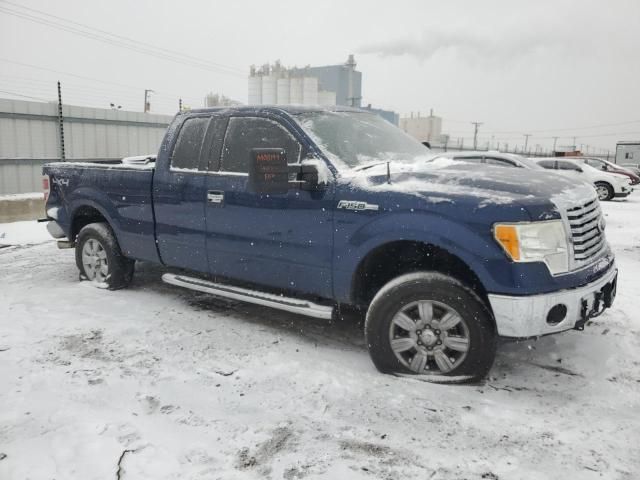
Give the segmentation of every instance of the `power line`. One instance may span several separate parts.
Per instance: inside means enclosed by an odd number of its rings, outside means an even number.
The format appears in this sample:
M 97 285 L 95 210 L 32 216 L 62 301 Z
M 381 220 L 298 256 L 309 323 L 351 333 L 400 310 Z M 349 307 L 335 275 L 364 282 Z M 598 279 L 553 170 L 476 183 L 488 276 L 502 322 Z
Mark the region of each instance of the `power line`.
M 223 66 L 206 60 L 199 59 L 195 57 L 159 47 L 101 30 L 96 29 L 93 27 L 68 20 L 43 12 L 13 4 L 4 0 L 0 0 L 0 2 L 35 12 L 46 17 L 57 18 L 69 24 L 80 25 L 83 29 L 78 28 L 55 21 L 8 8 L 0 5 L 0 12 L 67 32 L 87 38 L 134 51 L 147 55 L 181 64 L 219 73 L 241 77 L 245 76 L 241 71 L 232 67 Z
M 0 61 L 26 67 L 58 74 L 58 75 L 62 75 L 95 82 L 122 87 L 139 92 L 144 90 L 144 87 L 137 86 L 110 81 L 98 78 L 75 74 L 63 71 L 39 66 L 27 63 L 11 60 L 4 58 L 0 58 Z M 180 98 L 187 98 L 182 95 L 177 93 L 164 91 L 157 91 L 156 94 Z M 200 101 L 199 97 L 189 97 L 190 100 L 195 100 Z M 31 79 L 31 81 L 36 81 L 35 79 Z
M 567 128 L 551 129 L 527 130 L 534 133 L 552 133 L 565 131 L 567 132 L 571 132 L 579 130 L 586 130 L 600 128 L 604 128 L 620 126 L 628 125 L 633 124 L 640 123 L 640 120 L 634 120 L 628 121 L 615 123 L 603 124 L 588 126 Z M 486 133 L 499 134 L 513 134 L 520 133 L 520 131 L 512 130 L 507 130 L 503 131 L 489 131 Z
M 0 89 L 0 93 L 3 93 L 19 97 L 28 98 L 37 100 L 47 102 L 51 101 L 51 99 L 44 99 L 42 98 L 25 95 L 9 91 L 1 90 Z
M 108 31 L 96 28 L 91 26 L 49 13 L 39 10 L 31 8 L 5 0 L 0 0 L 0 2 L 8 4 L 21 9 L 30 11 L 42 15 L 60 20 L 64 22 L 99 32 L 112 37 L 117 38 L 135 45 L 144 45 L 152 49 L 183 57 L 189 58 L 195 61 L 200 62 L 224 69 L 244 75 L 244 72 L 234 67 L 199 58 L 182 52 L 171 50 L 163 47 L 159 47 L 149 43 L 112 33 Z

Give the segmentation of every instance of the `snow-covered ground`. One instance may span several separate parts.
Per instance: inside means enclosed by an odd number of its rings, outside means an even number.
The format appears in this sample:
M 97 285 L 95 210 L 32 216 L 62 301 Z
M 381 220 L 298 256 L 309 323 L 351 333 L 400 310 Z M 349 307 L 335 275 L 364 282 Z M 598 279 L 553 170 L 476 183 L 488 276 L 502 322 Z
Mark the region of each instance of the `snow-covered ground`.
M 112 292 L 79 282 L 72 250 L 58 250 L 39 223 L 0 224 L 0 243 L 17 245 L 0 249 L 0 479 L 133 479 L 250 478 L 403 479 L 407 478 L 466 479 L 640 479 L 640 222 L 640 194 L 625 201 L 605 203 L 608 237 L 617 254 L 620 274 L 616 305 L 583 332 L 572 331 L 534 341 L 502 345 L 490 378 L 482 385 L 450 386 L 378 374 L 370 362 L 357 320 L 334 324 L 198 294 L 165 285 L 159 280 L 161 270 L 147 264 L 139 268 L 133 288 Z

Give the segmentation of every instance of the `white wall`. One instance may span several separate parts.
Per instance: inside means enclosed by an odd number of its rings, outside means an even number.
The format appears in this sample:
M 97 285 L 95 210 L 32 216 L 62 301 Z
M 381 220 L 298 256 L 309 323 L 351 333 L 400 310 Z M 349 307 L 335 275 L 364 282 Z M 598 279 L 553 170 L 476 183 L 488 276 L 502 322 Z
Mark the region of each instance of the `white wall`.
M 41 167 L 45 162 L 60 160 L 59 128 L 57 104 L 4 99 L 0 99 L 0 194 L 26 193 L 40 190 Z M 171 122 L 172 116 L 73 106 L 63 106 L 66 160 L 118 159 L 123 157 L 157 152 L 167 126 Z

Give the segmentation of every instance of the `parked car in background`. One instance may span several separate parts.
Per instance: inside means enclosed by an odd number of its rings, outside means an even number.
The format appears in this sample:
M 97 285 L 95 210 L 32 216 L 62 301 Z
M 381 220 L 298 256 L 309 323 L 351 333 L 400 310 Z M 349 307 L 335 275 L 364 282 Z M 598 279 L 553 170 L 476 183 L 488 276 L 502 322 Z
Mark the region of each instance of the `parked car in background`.
M 428 160 L 431 161 L 444 158 L 457 161 L 476 164 L 481 163 L 489 165 L 509 167 L 516 167 L 534 169 L 543 169 L 536 162 L 516 154 L 498 152 L 498 151 L 450 151 L 437 154 Z
M 553 170 L 562 175 L 577 180 L 581 180 L 591 184 L 597 189 L 599 200 L 610 200 L 615 197 L 627 197 L 633 190 L 629 176 L 594 168 L 580 158 L 570 160 L 563 157 L 535 158 L 526 158 L 519 155 L 494 151 L 477 151 L 457 152 L 453 151 L 441 153 L 429 158 L 429 162 L 446 159 L 473 164 L 482 164 L 533 169 L 548 169 Z
M 576 160 L 583 162 L 594 168 L 611 173 L 615 173 L 627 176 L 631 181 L 632 186 L 640 184 L 640 176 L 629 169 L 600 158 L 590 157 L 576 157 Z
M 620 166 L 627 169 L 631 171 L 640 177 L 640 164 L 636 164 L 624 163 L 626 164 L 621 164 Z
M 538 165 L 544 168 L 556 171 L 563 176 L 577 180 L 582 180 L 590 182 L 595 186 L 599 200 L 604 201 L 628 196 L 633 190 L 631 186 L 631 180 L 626 176 L 621 174 L 608 172 L 595 168 L 579 159 L 569 159 L 565 157 L 550 157 L 548 158 L 532 158 Z

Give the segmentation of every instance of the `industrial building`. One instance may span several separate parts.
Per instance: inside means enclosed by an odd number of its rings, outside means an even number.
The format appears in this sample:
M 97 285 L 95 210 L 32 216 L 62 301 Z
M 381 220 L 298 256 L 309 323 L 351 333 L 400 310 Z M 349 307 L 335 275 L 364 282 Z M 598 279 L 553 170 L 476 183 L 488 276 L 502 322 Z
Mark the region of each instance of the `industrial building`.
M 370 104 L 365 107 L 361 107 L 363 108 L 377 114 L 386 120 L 394 125 L 399 126 L 399 115 L 395 111 L 376 108 L 373 108 L 371 104 Z
M 263 104 L 284 105 L 298 104 L 303 105 L 339 105 L 360 107 L 361 103 L 362 73 L 354 69 L 356 65 L 354 56 L 350 55 L 346 64 L 315 67 L 308 66 L 303 68 L 295 67 L 291 68 L 283 67 L 278 60 L 274 65 L 266 64 L 259 68 L 252 66 L 250 70 L 248 89 L 248 98 L 249 104 L 259 105 Z
M 640 141 L 619 141 L 616 145 L 615 163 L 622 164 L 640 164 Z
M 433 115 L 433 109 L 428 116 L 421 116 L 419 111 L 416 116 L 412 111 L 409 117 L 401 118 L 399 125 L 401 129 L 421 142 L 426 142 L 438 144 L 441 143 L 442 135 L 442 118 L 437 116 Z

